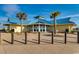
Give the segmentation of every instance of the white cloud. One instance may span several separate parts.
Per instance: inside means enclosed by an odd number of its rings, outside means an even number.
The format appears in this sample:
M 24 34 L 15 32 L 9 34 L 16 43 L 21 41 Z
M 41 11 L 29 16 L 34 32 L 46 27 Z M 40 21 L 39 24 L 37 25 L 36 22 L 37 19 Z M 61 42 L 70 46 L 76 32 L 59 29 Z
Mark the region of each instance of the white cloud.
M 8 18 L 9 17 L 6 17 L 0 16 L 0 22 L 1 24 L 6 22 Z
M 6 16 L 11 17 L 18 12 L 21 11 L 19 6 L 14 4 L 8 4 L 10 5 L 6 4 L 8 5 L 3 5 L 3 10 L 6 14 Z
M 74 14 L 76 15 L 70 15 L 66 17 L 75 17 L 79 16 L 79 14 Z
M 70 15 L 62 17 L 60 18 L 72 17 L 79 17 L 79 14 L 73 14 L 75 15 Z
M 0 16 L 0 20 L 3 21 L 5 21 L 9 18 L 1 16 Z

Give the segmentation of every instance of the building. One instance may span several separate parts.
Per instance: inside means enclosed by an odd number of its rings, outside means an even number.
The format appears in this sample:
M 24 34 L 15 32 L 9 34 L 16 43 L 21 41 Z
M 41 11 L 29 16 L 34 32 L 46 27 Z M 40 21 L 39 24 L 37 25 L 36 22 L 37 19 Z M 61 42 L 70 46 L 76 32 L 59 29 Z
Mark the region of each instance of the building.
M 53 31 L 53 24 L 54 24 L 53 20 L 49 21 L 42 19 L 44 20 L 39 20 L 35 19 L 37 20 L 29 21 L 30 20 L 23 21 L 23 29 L 22 27 L 23 31 L 36 32 L 40 31 L 38 32 L 44 32 Z M 69 17 L 66 18 L 56 19 L 56 30 L 62 32 L 60 31 L 65 31 L 65 29 L 68 29 L 70 33 L 71 30 L 72 31 L 74 26 L 76 26 L 76 25 L 73 21 L 72 22 L 70 17 Z M 6 27 L 10 30 L 14 29 L 14 32 L 21 32 L 21 22 L 19 21 L 12 21 L 11 19 L 11 21 L 3 25 L 6 26 L 8 26 Z M 17 20 L 16 18 L 15 20 Z

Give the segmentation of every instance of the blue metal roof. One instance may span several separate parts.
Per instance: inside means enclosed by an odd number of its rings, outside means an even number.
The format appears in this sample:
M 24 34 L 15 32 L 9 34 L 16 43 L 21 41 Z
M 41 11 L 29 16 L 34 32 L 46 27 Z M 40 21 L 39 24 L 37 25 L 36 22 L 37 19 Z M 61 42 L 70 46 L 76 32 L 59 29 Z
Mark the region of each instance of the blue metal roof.
M 40 20 L 34 19 L 36 20 L 31 20 L 27 19 L 29 20 L 23 20 L 23 24 L 29 25 L 32 24 L 40 23 L 49 24 L 54 24 L 54 21 L 53 20 L 49 21 L 42 19 L 44 20 Z M 70 20 L 72 18 L 68 17 L 66 18 L 56 19 L 56 24 L 76 24 L 74 22 Z M 19 19 L 15 18 L 14 19 L 12 18 L 11 17 L 9 22 L 7 21 L 2 23 L 5 24 L 21 24 L 21 21 Z
M 71 17 L 67 17 L 67 18 L 56 19 L 56 24 L 75 24 L 75 22 L 71 21 Z M 49 21 L 42 19 L 44 20 L 38 20 L 30 21 L 30 24 L 40 23 L 49 24 L 54 24 L 54 20 Z
M 72 20 L 71 22 L 71 17 L 66 18 L 56 19 L 56 24 L 75 24 Z M 51 22 L 51 24 L 54 24 L 54 20 L 49 22 Z

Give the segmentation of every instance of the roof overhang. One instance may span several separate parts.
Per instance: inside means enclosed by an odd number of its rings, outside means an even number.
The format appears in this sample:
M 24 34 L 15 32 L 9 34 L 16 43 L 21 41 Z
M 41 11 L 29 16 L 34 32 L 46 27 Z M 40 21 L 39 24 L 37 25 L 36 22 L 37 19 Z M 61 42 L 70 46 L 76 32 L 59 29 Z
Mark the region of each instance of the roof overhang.
M 67 25 L 76 26 L 76 24 L 56 24 L 56 26 L 60 26 Z M 51 26 L 54 26 L 54 24 L 51 24 Z
M 21 24 L 3 24 L 3 26 L 21 26 Z M 23 24 L 23 26 L 27 26 L 25 25 Z
M 21 24 L 7 24 L 3 24 L 3 26 L 21 26 Z M 75 25 L 77 24 L 55 24 L 58 26 L 69 25 L 77 26 Z M 24 26 L 35 25 L 40 25 L 38 24 L 29 24 L 25 25 L 27 24 L 22 24 Z M 54 26 L 54 24 L 43 24 L 45 25 Z
M 27 24 L 30 25 L 42 25 L 40 24 L 47 25 L 51 25 L 51 24 L 39 23 L 35 24 Z

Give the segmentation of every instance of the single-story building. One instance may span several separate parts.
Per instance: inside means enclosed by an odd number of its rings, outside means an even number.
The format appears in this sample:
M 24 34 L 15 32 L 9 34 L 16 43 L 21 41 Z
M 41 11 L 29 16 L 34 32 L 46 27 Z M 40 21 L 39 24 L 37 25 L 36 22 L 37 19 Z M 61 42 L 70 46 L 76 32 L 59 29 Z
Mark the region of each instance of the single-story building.
M 32 21 L 26 20 L 24 20 L 23 23 L 23 29 L 22 27 L 23 31 L 37 32 L 39 31 L 40 32 L 44 32 L 53 31 L 54 25 L 54 24 L 53 20 L 49 21 L 42 19 L 44 20 L 40 20 L 34 19 L 36 20 L 30 20 Z M 76 25 L 73 21 L 69 20 L 71 19 L 71 17 L 67 17 L 67 18 L 56 19 L 56 30 L 59 31 L 65 31 L 65 29 L 68 29 L 70 33 L 71 30 L 72 31 L 74 26 L 76 26 Z M 6 28 L 10 30 L 13 29 L 14 29 L 14 32 L 21 32 L 21 22 L 19 21 L 14 21 L 12 20 L 7 23 L 3 25 L 8 27 Z M 16 18 L 15 20 L 17 20 Z

